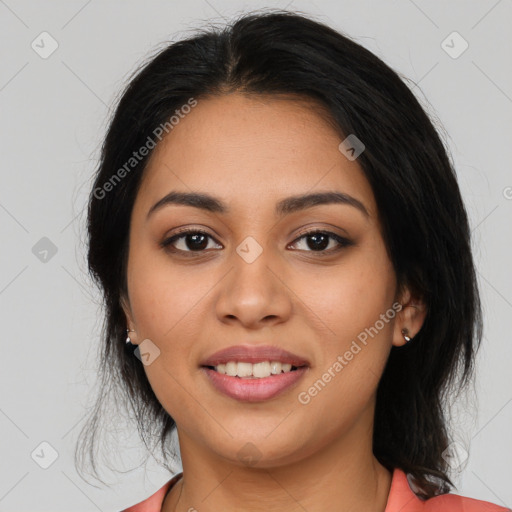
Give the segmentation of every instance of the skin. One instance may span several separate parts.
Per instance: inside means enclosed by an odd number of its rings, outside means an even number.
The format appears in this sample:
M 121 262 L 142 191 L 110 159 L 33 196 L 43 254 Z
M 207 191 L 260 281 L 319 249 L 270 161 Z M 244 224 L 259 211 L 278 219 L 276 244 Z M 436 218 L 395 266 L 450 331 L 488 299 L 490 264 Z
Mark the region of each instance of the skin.
M 161 509 L 165 512 L 236 510 L 255 511 L 385 511 L 392 475 L 372 454 L 372 437 L 376 390 L 391 348 L 406 343 L 400 329 L 407 328 L 411 337 L 420 330 L 426 311 L 421 299 L 397 287 L 396 276 L 385 246 L 373 192 L 356 160 L 350 161 L 337 149 L 343 138 L 327 121 L 317 104 L 296 100 L 236 93 L 201 100 L 158 145 L 151 157 L 132 211 L 128 267 L 128 296 L 122 301 L 133 344 L 149 338 L 161 352 L 144 370 L 157 397 L 177 425 L 184 475 L 167 496 Z M 200 362 L 218 350 L 237 344 L 276 345 L 308 359 L 310 367 L 298 385 L 271 400 L 256 403 L 240 402 L 218 392 L 200 370 Z M 404 306 L 306 406 L 298 401 L 298 394 L 313 385 L 364 330 L 372 325 L 398 301 Z M 320 205 L 277 218 L 274 213 L 275 203 L 287 196 L 334 190 L 349 194 L 365 204 L 369 217 L 347 204 Z M 170 191 L 209 193 L 227 204 L 230 213 L 214 213 L 183 205 L 167 205 L 146 218 L 149 209 Z M 175 233 L 178 227 L 200 228 L 212 236 L 203 252 L 194 251 L 189 237 L 174 241 L 175 252 L 158 244 Z M 300 238 L 304 230 L 326 230 L 350 239 L 352 244 L 335 251 L 339 244 L 331 237 L 323 258 L 309 237 Z M 248 235 L 256 239 L 264 252 L 249 265 L 235 250 Z M 252 466 L 239 459 L 239 452 L 248 442 L 256 447 L 259 459 Z

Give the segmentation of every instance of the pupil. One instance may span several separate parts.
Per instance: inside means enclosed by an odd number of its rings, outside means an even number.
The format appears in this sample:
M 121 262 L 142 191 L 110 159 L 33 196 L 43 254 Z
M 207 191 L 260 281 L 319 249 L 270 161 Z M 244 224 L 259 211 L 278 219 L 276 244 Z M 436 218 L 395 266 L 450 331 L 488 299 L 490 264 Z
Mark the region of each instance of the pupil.
M 323 234 L 314 234 L 309 236 L 308 243 L 308 247 L 311 249 L 316 250 L 320 250 L 324 249 L 328 246 L 329 238 L 327 235 Z M 316 240 L 315 244 L 310 244 L 309 241 L 312 240 Z M 319 239 L 324 239 L 322 240 L 318 243 Z
M 192 250 L 200 250 L 206 248 L 207 244 L 208 244 L 207 237 L 203 234 L 192 234 L 187 236 L 187 247 Z M 193 239 L 192 245 L 191 247 L 189 243 L 188 242 Z M 200 238 L 204 239 L 198 244 L 198 242 Z

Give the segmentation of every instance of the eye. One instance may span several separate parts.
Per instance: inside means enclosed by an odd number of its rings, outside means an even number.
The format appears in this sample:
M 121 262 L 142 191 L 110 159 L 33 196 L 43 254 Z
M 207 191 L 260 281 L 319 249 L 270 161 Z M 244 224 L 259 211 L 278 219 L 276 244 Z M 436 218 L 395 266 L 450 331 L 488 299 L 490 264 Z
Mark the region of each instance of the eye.
M 178 233 L 160 243 L 161 247 L 167 248 L 173 252 L 204 252 L 204 250 L 208 248 L 209 241 L 208 239 L 214 240 L 207 232 L 201 230 L 188 228 L 179 231 Z M 177 246 L 181 244 L 181 248 Z
M 304 239 L 304 245 L 312 250 L 304 249 L 300 249 L 309 252 L 314 252 L 329 253 L 336 252 L 344 247 L 352 245 L 351 241 L 334 233 L 327 231 L 313 230 L 303 234 L 295 240 L 294 245 L 299 241 Z M 331 247 L 327 250 L 324 249 L 328 248 L 334 240 L 334 248 Z M 336 248 L 336 242 L 338 245 Z
M 176 234 L 159 243 L 162 248 L 167 248 L 173 252 L 191 253 L 194 252 L 204 252 L 209 248 L 209 241 L 214 239 L 207 232 L 197 229 L 186 228 L 180 231 Z M 310 252 L 317 252 L 330 254 L 348 246 L 353 245 L 351 241 L 332 232 L 319 230 L 313 230 L 304 233 L 290 245 L 297 245 L 297 242 L 304 240 L 306 248 L 298 249 Z M 335 247 L 330 247 L 332 241 Z M 218 247 L 222 248 L 220 243 Z

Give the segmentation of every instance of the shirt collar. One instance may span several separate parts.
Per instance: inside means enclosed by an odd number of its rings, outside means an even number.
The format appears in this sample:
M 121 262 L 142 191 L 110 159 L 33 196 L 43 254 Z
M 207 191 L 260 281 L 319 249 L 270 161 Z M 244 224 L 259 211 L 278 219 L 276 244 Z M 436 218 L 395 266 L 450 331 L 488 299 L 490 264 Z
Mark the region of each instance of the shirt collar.
M 404 471 L 398 468 L 394 468 L 392 475 L 392 479 L 385 512 L 419 512 L 422 510 L 423 502 L 411 489 L 407 476 Z M 175 483 L 183 476 L 181 472 L 172 477 L 167 483 L 151 496 L 145 500 L 122 511 L 123 512 L 160 512 L 165 497 Z
M 394 468 L 392 478 L 388 499 L 385 510 L 385 512 L 419 512 L 423 509 L 424 501 L 419 498 L 413 491 L 411 487 L 406 473 L 399 468 Z

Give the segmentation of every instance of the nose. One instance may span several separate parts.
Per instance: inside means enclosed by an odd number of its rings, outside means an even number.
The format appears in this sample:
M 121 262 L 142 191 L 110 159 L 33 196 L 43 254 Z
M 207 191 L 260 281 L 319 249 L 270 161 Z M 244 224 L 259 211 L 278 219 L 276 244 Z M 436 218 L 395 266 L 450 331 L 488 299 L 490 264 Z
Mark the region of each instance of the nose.
M 248 329 L 255 329 L 284 322 L 289 319 L 292 311 L 292 293 L 285 281 L 283 274 L 276 260 L 272 258 L 270 250 L 263 250 L 259 256 L 253 261 L 249 258 L 245 258 L 243 253 L 234 252 L 230 262 L 233 266 L 226 277 L 221 282 L 221 288 L 216 304 L 216 313 L 220 321 L 226 323 L 239 323 Z

